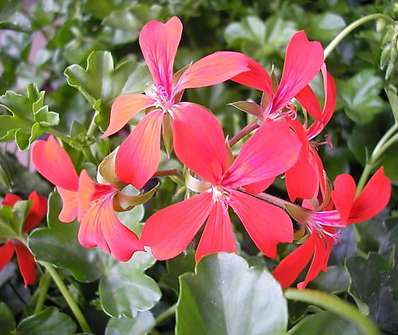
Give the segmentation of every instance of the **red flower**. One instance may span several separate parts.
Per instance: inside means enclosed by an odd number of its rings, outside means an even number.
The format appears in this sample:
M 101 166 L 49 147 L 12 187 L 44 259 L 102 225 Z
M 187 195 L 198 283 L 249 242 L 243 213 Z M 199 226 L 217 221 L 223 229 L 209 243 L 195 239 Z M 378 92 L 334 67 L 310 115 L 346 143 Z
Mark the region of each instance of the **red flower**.
M 10 262 L 15 251 L 17 258 L 18 266 L 24 281 L 25 286 L 33 284 L 36 280 L 36 267 L 34 257 L 26 246 L 21 242 L 17 240 L 7 240 L 0 248 L 0 271 Z M 22 233 L 27 233 L 39 225 L 45 216 L 47 211 L 47 202 L 46 198 L 39 195 L 34 190 L 28 198 L 31 202 L 31 207 L 30 207 L 22 229 Z M 6 194 L 6 195 L 2 203 L 3 206 L 13 207 L 16 202 L 22 200 L 20 197 L 14 194 Z
M 116 171 L 119 179 L 140 189 L 156 171 L 160 160 L 160 143 L 161 131 L 167 131 L 165 127 L 170 123 L 175 123 L 181 112 L 193 105 L 189 103 L 180 103 L 183 91 L 188 88 L 196 88 L 214 85 L 225 81 L 243 71 L 248 70 L 246 58 L 242 54 L 235 52 L 215 52 L 190 65 L 180 73 L 176 73 L 173 78 L 173 63 L 182 33 L 182 24 L 178 17 L 173 17 L 164 24 L 154 20 L 147 23 L 140 32 L 139 41 L 143 55 L 151 73 L 154 84 L 146 90 L 144 94 L 128 94 L 117 97 L 112 106 L 109 126 L 103 136 L 108 136 L 117 132 L 132 118 L 140 111 L 147 109 L 147 113 L 121 145 L 116 157 Z
M 328 262 L 333 246 L 338 238 L 338 230 L 350 224 L 362 222 L 370 219 L 379 213 L 387 204 L 391 195 L 391 185 L 389 180 L 384 174 L 383 168 L 380 168 L 369 181 L 358 197 L 355 196 L 356 190 L 356 186 L 353 178 L 347 174 L 338 175 L 334 183 L 334 189 L 331 195 L 335 209 L 324 211 L 309 211 L 304 223 L 310 234 L 304 243 L 283 259 L 273 272 L 274 275 L 284 288 L 289 287 L 310 262 L 310 266 L 304 281 L 298 284 L 298 288 L 305 288 L 309 282 L 316 278 L 321 271 L 326 271 Z
M 260 122 L 270 119 L 274 120 L 283 118 L 291 122 L 303 144 L 299 158 L 296 163 L 286 174 L 286 184 L 289 196 L 293 202 L 296 198 L 308 199 L 316 196 L 320 184 L 323 180 L 323 164 L 316 150 L 316 144 L 310 142 L 321 132 L 332 116 L 334 111 L 336 94 L 334 80 L 327 72 L 324 62 L 323 48 L 318 41 L 309 41 L 304 31 L 299 31 L 293 35 L 287 47 L 285 61 L 281 81 L 274 92 L 272 79 L 264 68 L 253 60 L 248 58 L 250 71 L 239 74 L 233 80 L 244 85 L 263 91 L 265 98 L 263 98 L 262 105 L 251 109 Z M 325 99 L 322 112 L 319 101 L 309 84 L 320 71 L 322 73 L 324 84 Z M 292 102 L 294 97 L 315 121 L 308 127 L 303 127 L 296 119 L 296 109 Z M 325 187 L 321 183 L 321 188 Z
M 38 172 L 55 185 L 63 201 L 63 207 L 59 217 L 60 221 L 67 223 L 71 222 L 77 218 L 80 223 L 78 238 L 81 245 L 86 248 L 99 247 L 120 261 L 128 261 L 136 250 L 143 250 L 142 245 L 135 234 L 120 222 L 113 208 L 113 199 L 118 190 L 111 185 L 105 184 L 98 184 L 93 182 L 85 170 L 78 176 L 71 160 L 67 153 L 51 135 L 46 141 L 40 139 L 34 143 L 32 150 L 32 160 Z
M 236 159 L 231 164 L 224 140 L 224 135 L 216 117 L 197 106 L 189 104 L 183 111 L 179 110 L 173 126 L 176 134 L 175 151 L 180 160 L 200 177 L 206 185 L 201 193 L 181 202 L 160 210 L 149 218 L 143 227 L 142 236 L 143 244 L 151 247 L 153 255 L 160 260 L 173 258 L 185 249 L 207 219 L 207 221 L 196 252 L 196 260 L 199 261 L 203 256 L 221 251 L 235 252 L 235 241 L 231 223 L 228 213 L 228 207 L 232 208 L 241 220 L 246 230 L 258 248 L 269 257 L 276 257 L 276 245 L 281 242 L 291 242 L 293 236 L 292 223 L 288 215 L 281 209 L 260 200 L 249 194 L 248 190 L 258 190 L 267 186 L 263 181 L 272 179 L 285 171 L 294 164 L 300 149 L 300 143 L 286 123 L 270 122 L 263 125 L 242 148 Z

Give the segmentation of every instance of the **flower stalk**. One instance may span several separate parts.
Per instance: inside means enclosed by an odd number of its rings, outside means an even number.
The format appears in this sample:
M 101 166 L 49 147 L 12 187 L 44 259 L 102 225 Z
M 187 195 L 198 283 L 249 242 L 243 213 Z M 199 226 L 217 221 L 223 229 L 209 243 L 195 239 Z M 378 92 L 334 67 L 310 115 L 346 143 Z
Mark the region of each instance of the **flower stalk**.
M 50 263 L 44 262 L 39 262 L 47 271 L 51 277 L 54 281 L 58 288 L 71 310 L 79 324 L 82 330 L 85 332 L 91 333 L 92 332 L 87 322 L 80 309 L 68 290 L 63 281 L 56 270 Z
M 387 15 L 381 13 L 377 13 L 375 14 L 371 14 L 363 17 L 353 22 L 340 32 L 329 44 L 325 49 L 324 52 L 324 58 L 326 59 L 339 43 L 354 30 L 358 27 L 364 24 L 373 20 L 382 19 L 384 19 L 388 21 L 392 21 L 392 18 Z

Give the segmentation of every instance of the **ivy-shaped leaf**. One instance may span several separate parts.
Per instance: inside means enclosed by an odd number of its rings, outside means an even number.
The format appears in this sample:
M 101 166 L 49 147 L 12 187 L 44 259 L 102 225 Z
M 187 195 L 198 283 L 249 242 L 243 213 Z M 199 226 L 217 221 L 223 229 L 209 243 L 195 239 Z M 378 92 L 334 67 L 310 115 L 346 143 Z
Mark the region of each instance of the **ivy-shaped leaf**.
M 86 70 L 79 65 L 74 64 L 65 69 L 64 73 L 70 86 L 75 87 L 85 98 L 88 102 L 97 112 L 96 119 L 96 123 L 104 130 L 107 126 L 109 121 L 110 109 L 113 99 L 122 93 L 131 92 L 138 92 L 143 90 L 148 81 L 148 76 L 144 74 L 147 72 L 145 67 L 133 59 L 124 61 L 115 66 L 112 55 L 109 51 L 93 51 L 87 58 Z
M 151 312 L 147 311 L 145 312 L 141 312 L 134 318 L 125 318 L 127 317 L 119 318 L 111 318 L 108 323 L 105 331 L 105 335 L 146 335 L 151 328 L 155 325 L 155 320 Z
M 61 201 L 59 195 L 54 192 L 49 196 L 48 203 L 48 212 L 47 217 L 48 227 L 36 229 L 30 234 L 28 242 L 29 247 L 37 260 L 45 261 L 67 270 L 80 282 L 91 282 L 97 280 L 102 274 L 104 270 L 104 265 L 97 250 L 91 249 L 91 250 L 83 248 L 78 242 L 77 237 L 79 227 L 77 222 L 67 224 L 59 222 L 58 218 L 61 208 Z
M 308 316 L 303 319 L 289 331 L 289 335 L 337 335 L 335 334 L 344 335 L 361 335 L 361 332 L 353 325 L 348 321 L 341 318 L 335 314 L 325 311 Z
M 145 270 L 152 266 L 156 262 L 149 252 L 136 252 L 130 261 L 125 263 L 115 263 L 108 271 L 105 276 L 101 279 L 99 287 L 99 293 L 103 310 L 112 317 L 135 317 L 137 313 L 149 310 L 160 300 L 161 296 L 160 290 L 156 282 L 151 278 L 145 274 Z
M 0 206 L 0 240 L 16 239 L 20 237 L 22 233 L 23 225 L 29 209 L 31 205 L 31 202 L 27 200 L 22 200 L 16 202 L 13 207 L 7 206 Z
M 187 274 L 180 276 L 180 293 L 177 307 L 176 322 L 176 335 L 199 335 L 206 334 L 229 335 L 280 335 L 285 334 L 287 323 L 287 305 L 280 286 L 268 271 L 258 267 L 250 268 L 246 261 L 242 257 L 232 254 L 221 253 L 204 258 L 198 265 L 195 274 Z
M 255 16 L 248 16 L 240 22 L 233 22 L 227 26 L 224 32 L 224 36 L 227 42 L 231 46 L 240 47 L 243 51 L 248 53 L 255 58 L 259 58 L 273 53 L 275 49 L 284 48 L 292 35 L 296 29 L 295 23 L 291 21 L 286 21 L 279 17 L 270 17 L 265 22 Z
M 52 127 L 59 124 L 59 116 L 57 113 L 50 111 L 48 106 L 44 104 L 45 91 L 39 91 L 35 84 L 30 84 L 27 88 L 27 93 L 24 95 L 11 91 L 7 91 L 4 95 L 0 96 L 0 105 L 10 114 L 0 115 L 0 141 L 9 141 L 14 139 L 21 150 L 28 149 L 31 143 L 45 132 L 48 127 Z
M 357 256 L 347 260 L 346 265 L 351 278 L 350 293 L 361 308 L 367 310 L 372 318 L 376 321 L 380 328 L 388 332 L 395 333 L 398 331 L 398 321 L 396 317 L 398 310 L 398 300 L 396 293 L 398 290 L 398 271 L 389 260 L 378 254 L 371 252 L 367 259 Z
M 17 335 L 44 335 L 42 334 L 51 335 L 69 335 L 74 334 L 76 329 L 76 325 L 68 315 L 60 312 L 56 308 L 53 307 L 45 309 L 39 313 L 26 318 L 21 321 L 16 330 Z
M 376 114 L 382 112 L 384 105 L 383 101 L 379 96 L 382 89 L 382 79 L 374 74 L 371 70 L 363 70 L 347 81 L 340 81 L 338 89 L 343 105 L 345 111 L 348 117 L 357 123 L 364 124 L 372 121 Z

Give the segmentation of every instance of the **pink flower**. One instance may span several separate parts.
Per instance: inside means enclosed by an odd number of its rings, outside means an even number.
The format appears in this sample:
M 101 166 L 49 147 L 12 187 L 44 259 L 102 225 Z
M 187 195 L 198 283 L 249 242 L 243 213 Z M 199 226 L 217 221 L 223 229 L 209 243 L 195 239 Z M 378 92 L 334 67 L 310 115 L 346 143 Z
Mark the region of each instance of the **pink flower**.
M 135 234 L 122 224 L 115 213 L 113 206 L 113 199 L 118 190 L 111 185 L 94 183 L 85 170 L 82 171 L 79 178 L 68 154 L 51 135 L 47 140 L 39 140 L 34 143 L 32 150 L 32 160 L 39 173 L 56 186 L 63 202 L 63 207 L 59 216 L 60 221 L 67 223 L 77 219 L 80 223 L 78 238 L 81 245 L 86 248 L 92 248 L 97 246 L 120 261 L 128 261 L 136 250 L 143 250 L 142 245 Z
M 224 135 L 216 117 L 197 106 L 189 104 L 183 110 L 177 109 L 174 129 L 177 138 L 175 148 L 176 154 L 185 165 L 199 176 L 206 187 L 203 191 L 186 200 L 158 211 L 147 220 L 142 231 L 142 243 L 151 247 L 153 255 L 160 260 L 173 258 L 184 250 L 192 240 L 207 219 L 196 253 L 196 260 L 199 261 L 203 256 L 222 251 L 235 252 L 235 241 L 228 210 L 229 206 L 233 209 L 242 222 L 246 230 L 258 248 L 268 257 L 275 257 L 277 244 L 283 242 L 291 242 L 293 236 L 292 223 L 288 215 L 281 209 L 265 202 L 248 193 L 250 189 L 258 192 L 268 186 L 263 180 L 271 180 L 291 167 L 297 158 L 301 144 L 286 123 L 270 122 L 263 125 L 242 148 L 240 153 L 232 163 L 224 141 Z
M 358 197 L 355 196 L 356 190 L 356 186 L 353 178 L 347 174 L 338 175 L 334 183 L 334 189 L 331 195 L 332 199 L 332 207 L 334 204 L 335 209 L 319 211 L 307 211 L 304 223 L 309 233 L 309 236 L 302 245 L 297 248 L 280 262 L 273 273 L 276 278 L 284 288 L 289 287 L 306 267 L 310 263 L 309 269 L 303 282 L 298 284 L 298 288 L 305 288 L 309 282 L 315 279 L 321 271 L 326 271 L 329 258 L 334 245 L 338 237 L 338 231 L 348 225 L 369 220 L 376 215 L 387 205 L 391 195 L 391 184 L 388 178 L 384 174 L 383 168 L 380 168 L 369 181 Z
M 139 41 L 143 55 L 153 78 L 153 85 L 146 90 L 144 94 L 128 94 L 117 97 L 112 106 L 109 126 L 103 136 L 109 136 L 117 132 L 132 118 L 140 111 L 147 109 L 147 113 L 121 145 L 116 157 L 116 171 L 119 179 L 140 189 L 156 171 L 160 160 L 160 143 L 161 131 L 165 132 L 168 124 L 173 124 L 180 113 L 176 111 L 183 111 L 192 104 L 179 102 L 185 89 L 202 87 L 214 85 L 225 81 L 248 69 L 246 57 L 236 52 L 215 52 L 190 65 L 181 73 L 176 73 L 173 77 L 173 63 L 182 33 L 182 24 L 178 17 L 173 17 L 164 24 L 154 20 L 147 23 L 140 32 Z
M 319 184 L 323 189 L 323 164 L 316 150 L 317 144 L 312 141 L 324 128 L 332 116 L 334 111 L 336 95 L 335 85 L 332 76 L 328 74 L 324 62 L 323 48 L 319 42 L 308 40 L 304 31 L 298 31 L 291 39 L 287 47 L 284 67 L 281 79 L 275 91 L 272 79 L 264 68 L 253 60 L 248 59 L 250 71 L 242 73 L 231 79 L 242 84 L 263 91 L 264 95 L 262 105 L 251 109 L 261 122 L 268 119 L 276 120 L 282 118 L 290 122 L 294 127 L 303 144 L 299 158 L 296 163 L 286 174 L 286 184 L 289 196 L 293 202 L 296 198 L 308 199 L 313 198 L 318 192 Z M 320 71 L 322 73 L 324 84 L 325 99 L 322 111 L 318 99 L 309 84 Z M 295 98 L 315 121 L 309 126 L 302 126 L 296 119 L 296 107 L 291 103 Z
M 0 271 L 10 262 L 15 252 L 17 257 L 18 266 L 24 281 L 25 286 L 33 284 L 36 280 L 36 264 L 33 256 L 28 248 L 23 243 L 15 239 L 6 241 L 3 245 L 0 246 Z M 32 203 L 22 229 L 22 233 L 27 233 L 39 225 L 47 213 L 47 202 L 46 198 L 39 195 L 34 191 L 29 195 L 29 199 Z M 6 195 L 2 203 L 3 206 L 13 207 L 16 202 L 22 200 L 18 195 L 12 194 L 6 194 Z

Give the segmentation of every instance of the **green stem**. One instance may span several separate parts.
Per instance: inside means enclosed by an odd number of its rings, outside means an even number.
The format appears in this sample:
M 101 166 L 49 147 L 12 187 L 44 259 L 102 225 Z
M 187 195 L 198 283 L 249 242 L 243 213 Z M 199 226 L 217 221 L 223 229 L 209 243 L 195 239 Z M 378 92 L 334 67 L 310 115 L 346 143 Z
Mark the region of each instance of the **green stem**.
M 303 289 L 301 290 L 290 288 L 285 291 L 285 297 L 290 300 L 294 300 L 314 304 L 338 315 L 347 320 L 353 322 L 363 335 L 379 335 L 380 333 L 373 321 L 365 316 L 352 305 L 342 300 L 336 296 L 319 291 L 308 289 Z
M 67 143 L 70 143 L 71 141 L 71 139 L 65 134 L 53 128 L 48 128 L 47 131 L 50 134 L 56 137 L 57 137 L 63 141 Z
M 91 333 L 92 332 L 88 324 L 76 302 L 74 300 L 58 273 L 55 269 L 50 263 L 44 262 L 39 262 L 48 272 L 56 284 L 58 288 L 71 310 L 79 324 L 82 330 L 85 332 Z
M 375 13 L 377 14 L 371 14 L 363 17 L 353 22 L 340 32 L 329 44 L 324 51 L 324 58 L 326 59 L 339 43 L 354 30 L 358 27 L 370 21 L 380 19 L 384 19 L 389 21 L 393 21 L 392 18 L 387 15 L 379 13 Z
M 168 318 L 174 315 L 176 311 L 177 307 L 176 303 L 158 315 L 155 321 L 156 326 Z
M 51 280 L 51 276 L 49 272 L 47 270 L 41 277 L 38 289 L 38 295 L 34 311 L 34 315 L 35 314 L 39 313 L 42 309 L 44 305 Z
M 383 136 L 379 141 L 373 150 L 373 151 L 368 162 L 367 162 L 359 180 L 356 193 L 357 197 L 360 194 L 370 174 L 376 166 L 377 162 L 385 151 L 394 143 L 398 141 L 398 134 L 396 133 L 398 130 L 398 125 L 396 122 Z
M 96 128 L 95 118 L 96 118 L 97 113 L 95 113 L 90 123 L 87 133 L 87 137 L 91 137 L 94 133 Z

